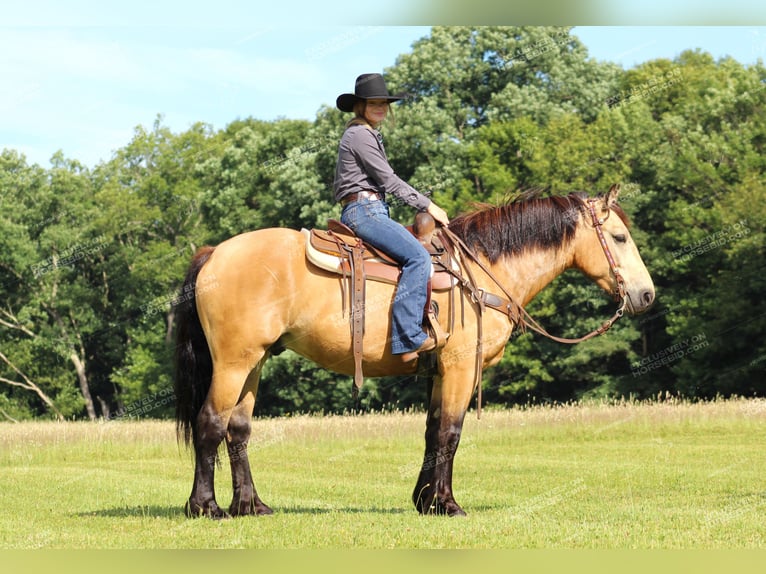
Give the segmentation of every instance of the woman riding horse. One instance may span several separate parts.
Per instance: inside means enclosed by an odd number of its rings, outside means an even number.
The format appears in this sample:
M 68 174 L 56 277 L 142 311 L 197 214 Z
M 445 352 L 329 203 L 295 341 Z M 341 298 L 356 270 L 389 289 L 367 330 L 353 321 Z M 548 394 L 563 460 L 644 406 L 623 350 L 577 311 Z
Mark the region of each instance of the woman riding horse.
M 306 259 L 306 236 L 297 230 L 272 228 L 238 235 L 216 246 L 198 250 L 184 280 L 183 292 L 194 294 L 179 305 L 176 353 L 176 419 L 179 436 L 193 443 L 195 455 L 194 484 L 186 507 L 188 515 L 220 518 L 229 515 L 268 514 L 273 511 L 258 497 L 252 477 L 248 454 L 252 416 L 261 370 L 269 356 L 287 348 L 335 372 L 353 376 L 355 367 L 342 276 L 316 267 Z M 454 298 L 449 291 L 433 293 L 441 309 L 449 309 L 452 301 L 460 312 L 445 346 L 436 352 L 437 369 L 428 398 L 424 460 L 411 498 L 420 513 L 464 514 L 452 492 L 452 470 L 466 412 L 483 369 L 499 362 L 520 316 L 511 310 L 522 308 L 565 269 L 577 268 L 609 294 L 623 301 L 621 308 L 632 314 L 645 312 L 655 299 L 652 281 L 631 238 L 627 218 L 616 202 L 618 191 L 614 186 L 607 195 L 590 198 L 582 194 L 536 199 L 487 208 L 454 219 L 448 229 L 470 248 L 475 257 L 462 257 L 461 272 L 475 281 L 461 281 Z M 391 351 L 391 303 L 396 299 L 392 284 L 367 281 L 367 308 L 364 338 L 364 369 L 367 377 L 414 374 L 416 362 L 405 363 Z M 226 440 L 233 485 L 233 497 L 227 513 L 216 503 L 214 481 L 218 446 Z
M 437 342 L 422 329 L 422 320 L 427 297 L 427 285 L 431 267 L 429 255 L 415 237 L 400 224 L 389 217 L 389 209 L 385 199 L 387 193 L 421 211 L 428 211 L 440 225 L 448 225 L 449 219 L 446 212 L 397 176 L 389 164 L 378 128 L 387 116 L 390 103 L 403 99 L 404 95 L 390 95 L 381 74 L 361 74 L 356 80 L 354 93 L 344 93 L 337 98 L 336 105 L 343 112 L 354 112 L 354 118 L 349 121 L 340 142 L 334 183 L 335 199 L 343 206 L 341 221 L 366 243 L 390 256 L 402 269 L 392 309 L 391 352 L 406 362 L 414 361 L 420 353 L 434 350 Z

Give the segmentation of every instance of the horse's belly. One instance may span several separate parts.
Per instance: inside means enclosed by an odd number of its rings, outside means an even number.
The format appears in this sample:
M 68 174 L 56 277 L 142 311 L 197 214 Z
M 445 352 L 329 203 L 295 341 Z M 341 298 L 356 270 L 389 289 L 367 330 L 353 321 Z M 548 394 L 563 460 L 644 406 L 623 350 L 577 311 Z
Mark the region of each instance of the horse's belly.
M 340 278 L 329 277 L 319 274 L 307 280 L 303 293 L 309 293 L 312 301 L 311 309 L 304 308 L 282 338 L 284 346 L 330 370 L 347 375 L 354 375 L 354 359 L 352 341 L 352 330 L 348 301 L 344 304 Z M 364 307 L 363 370 L 365 376 L 383 376 L 413 373 L 415 368 L 410 364 L 404 364 L 398 356 L 391 355 L 390 340 L 390 316 L 394 290 L 391 285 L 367 283 Z

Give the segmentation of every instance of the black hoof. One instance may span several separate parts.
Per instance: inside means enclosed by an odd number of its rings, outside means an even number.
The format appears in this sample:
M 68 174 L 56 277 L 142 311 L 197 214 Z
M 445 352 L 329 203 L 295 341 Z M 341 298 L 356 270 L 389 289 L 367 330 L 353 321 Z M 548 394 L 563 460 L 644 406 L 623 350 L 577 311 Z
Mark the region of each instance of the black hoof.
M 273 514 L 273 510 L 261 501 L 232 501 L 229 510 L 230 516 L 267 515 Z
M 266 505 L 262 503 L 256 507 L 256 511 L 255 514 L 258 515 L 270 515 L 274 514 L 274 512 L 271 508 Z
M 467 516 L 464 510 L 452 499 L 444 501 L 438 499 L 434 494 L 428 493 L 425 489 L 417 495 L 413 496 L 413 500 L 417 509 L 420 514 L 456 516 Z
M 447 508 L 447 515 L 451 517 L 463 517 L 467 516 L 466 512 L 462 508 L 456 504 L 453 504 L 452 508 Z
M 231 516 L 220 508 L 215 501 L 211 501 L 210 503 L 203 505 L 188 500 L 185 506 L 185 515 L 190 518 L 196 518 L 205 517 L 217 520 L 229 518 Z

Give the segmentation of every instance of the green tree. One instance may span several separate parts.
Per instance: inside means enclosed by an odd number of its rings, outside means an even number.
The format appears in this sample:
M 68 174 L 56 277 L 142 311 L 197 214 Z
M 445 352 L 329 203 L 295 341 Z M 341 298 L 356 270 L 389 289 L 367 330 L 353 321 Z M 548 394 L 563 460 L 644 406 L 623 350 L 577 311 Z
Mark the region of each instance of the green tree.
M 760 342 L 766 329 L 762 308 L 752 294 L 763 288 L 758 272 L 763 245 L 763 187 L 756 182 L 763 181 L 764 108 L 766 71 L 761 64 L 747 68 L 728 58 L 715 62 L 707 53 L 685 52 L 673 62 L 661 60 L 638 67 L 626 75 L 625 90 L 640 95 L 651 110 L 659 137 L 652 153 L 636 159 L 634 170 L 645 193 L 637 220 L 652 238 L 654 248 L 652 263 L 665 311 L 644 327 L 648 333 L 645 358 L 653 368 L 627 386 L 643 394 L 663 389 L 689 396 L 705 397 L 763 393 L 763 363 L 758 361 L 763 351 Z M 662 355 L 672 355 L 670 363 L 662 366 Z M 647 85 L 656 89 L 647 93 Z
M 181 134 L 174 134 L 157 119 L 151 131 L 138 127 L 132 141 L 96 170 L 94 177 L 100 213 L 92 222 L 102 235 L 113 238 L 99 269 L 105 301 L 103 313 L 111 328 L 103 332 L 99 341 L 101 350 L 105 357 L 103 373 L 112 386 L 111 407 L 122 413 L 131 405 L 143 398 L 162 395 L 172 387 L 172 358 L 176 299 L 188 264 L 197 247 L 207 243 L 211 233 L 202 216 L 203 188 L 198 172 L 200 164 L 219 153 L 220 140 L 207 125 L 197 124 Z M 110 416 L 109 408 L 105 406 L 104 416 Z
M 5 366 L 41 390 L 36 393 L 45 405 L 24 401 L 34 413 L 42 408 L 53 411 L 57 416 L 77 415 L 82 408 L 91 420 L 97 416 L 95 402 L 101 390 L 93 380 L 93 355 L 90 344 L 95 334 L 105 326 L 98 313 L 101 306 L 98 291 L 90 288 L 94 279 L 93 269 L 108 241 L 106 237 L 98 235 L 87 222 L 93 218 L 94 206 L 88 171 L 78 162 L 65 159 L 61 153 L 54 155 L 49 173 L 43 175 L 37 166 L 27 167 L 23 158 L 4 152 L 2 156 L 4 218 L 6 229 L 12 233 L 12 244 L 4 246 L 11 250 L 3 265 L 4 279 L 3 337 L 7 346 Z
M 332 196 L 321 176 L 316 162 L 329 150 L 337 147 L 337 140 L 330 135 L 314 130 L 309 122 L 294 120 L 280 120 L 273 122 L 265 122 L 250 119 L 231 123 L 224 132 L 222 153 L 208 159 L 199 166 L 204 187 L 203 208 L 206 220 L 217 222 L 213 228 L 217 242 L 246 231 L 275 226 L 298 228 L 324 224 L 328 214 L 332 212 Z

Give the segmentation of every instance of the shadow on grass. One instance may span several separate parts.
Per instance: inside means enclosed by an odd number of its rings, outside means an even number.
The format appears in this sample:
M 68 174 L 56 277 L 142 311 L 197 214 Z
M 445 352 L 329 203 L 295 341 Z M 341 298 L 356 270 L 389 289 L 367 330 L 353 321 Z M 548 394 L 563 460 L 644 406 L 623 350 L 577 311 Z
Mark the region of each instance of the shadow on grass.
M 323 508 L 313 508 L 298 506 L 293 507 L 286 507 L 282 508 L 278 507 L 273 508 L 275 514 L 328 514 L 332 513 L 349 514 L 361 514 L 365 513 L 384 514 L 403 514 L 411 511 L 407 509 L 397 508 L 375 508 L 371 507 L 367 508 L 343 507 Z M 413 508 L 412 512 L 416 512 Z
M 153 518 L 168 518 L 173 519 L 185 516 L 183 506 L 167 506 L 150 505 L 146 506 L 120 507 L 111 508 L 75 513 L 79 517 L 98 517 L 121 518 L 150 517 Z
M 175 519 L 180 517 L 185 518 L 183 506 L 167 506 L 149 505 L 147 506 L 119 507 L 76 513 L 77 517 L 138 518 L 160 518 Z M 380 514 L 390 514 L 417 513 L 413 510 L 398 508 L 359 508 L 351 507 L 323 508 L 296 506 L 291 507 L 273 507 L 274 514 L 296 514 L 315 515 L 336 513 L 343 514 L 363 514 L 367 513 Z

